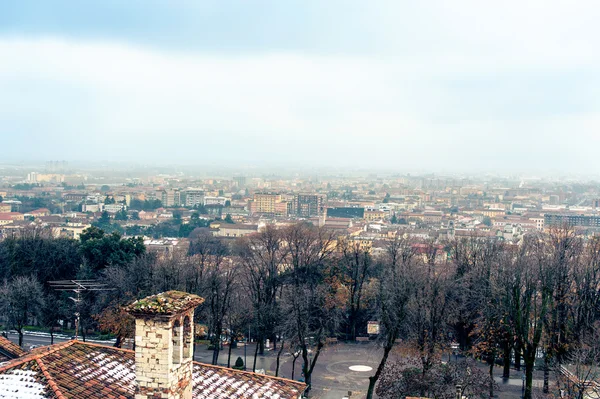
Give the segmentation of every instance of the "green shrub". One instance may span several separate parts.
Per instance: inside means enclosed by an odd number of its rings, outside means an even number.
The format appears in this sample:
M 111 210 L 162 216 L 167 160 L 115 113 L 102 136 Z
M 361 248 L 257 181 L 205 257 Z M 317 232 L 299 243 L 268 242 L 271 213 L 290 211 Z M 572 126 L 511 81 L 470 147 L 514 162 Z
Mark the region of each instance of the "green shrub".
M 234 367 L 233 365 L 233 369 L 242 370 L 244 369 L 244 362 L 242 358 L 240 357 L 238 357 L 236 361 Z

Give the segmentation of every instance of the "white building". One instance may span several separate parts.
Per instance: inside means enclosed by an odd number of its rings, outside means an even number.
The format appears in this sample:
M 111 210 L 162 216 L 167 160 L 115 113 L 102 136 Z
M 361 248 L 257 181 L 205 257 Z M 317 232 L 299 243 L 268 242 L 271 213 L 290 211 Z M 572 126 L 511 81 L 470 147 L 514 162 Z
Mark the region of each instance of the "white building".
M 208 197 L 204 197 L 204 205 L 220 205 L 225 206 L 227 199 L 226 197 L 216 197 L 206 196 Z
M 191 207 L 204 204 L 204 192 L 203 190 L 193 189 L 187 189 L 185 192 L 185 205 L 189 207 Z

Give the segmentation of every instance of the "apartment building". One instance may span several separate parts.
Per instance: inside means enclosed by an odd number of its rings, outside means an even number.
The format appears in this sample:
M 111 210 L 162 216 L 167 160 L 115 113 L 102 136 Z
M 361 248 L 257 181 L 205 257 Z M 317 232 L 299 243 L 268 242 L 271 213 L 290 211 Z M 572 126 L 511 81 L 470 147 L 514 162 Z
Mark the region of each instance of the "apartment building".
M 157 193 L 156 198 L 160 199 L 163 206 L 168 207 L 178 206 L 181 205 L 181 194 L 180 190 L 172 189 L 168 189 L 164 190 L 159 190 Z
M 564 226 L 575 227 L 575 226 L 584 227 L 600 228 L 600 215 L 593 215 L 571 214 L 556 214 L 546 213 L 544 216 L 544 225 L 547 227 L 560 227 Z
M 272 193 L 255 193 L 252 202 L 250 203 L 251 213 L 254 214 L 265 214 L 274 215 L 276 212 L 276 208 L 277 204 L 281 202 L 281 195 Z
M 217 196 L 205 196 L 204 199 L 204 204 L 205 206 L 212 205 L 218 205 L 225 206 L 227 201 L 227 197 Z
M 184 191 L 185 202 L 185 206 L 190 207 L 198 206 L 204 204 L 204 194 L 205 196 L 204 190 L 194 189 L 188 189 Z
M 295 194 L 293 202 L 293 208 L 294 214 L 301 217 L 305 217 L 318 216 L 323 215 L 325 211 L 326 196 L 322 194 Z

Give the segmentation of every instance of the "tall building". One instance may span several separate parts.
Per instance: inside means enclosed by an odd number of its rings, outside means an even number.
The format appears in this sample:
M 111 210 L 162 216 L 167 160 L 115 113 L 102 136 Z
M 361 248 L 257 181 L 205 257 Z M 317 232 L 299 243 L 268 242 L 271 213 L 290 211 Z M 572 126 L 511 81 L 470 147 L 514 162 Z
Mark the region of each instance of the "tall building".
M 294 198 L 293 207 L 294 213 L 298 216 L 303 217 L 307 217 L 323 215 L 325 211 L 326 196 L 322 194 L 296 194 Z
M 275 206 L 275 216 L 281 216 L 285 217 L 291 214 L 292 212 L 292 202 L 290 201 L 285 201 L 281 201 L 276 203 Z
M 267 193 L 255 193 L 252 201 L 251 208 L 252 213 L 271 214 L 271 215 L 275 214 L 276 210 L 276 205 L 281 202 L 281 195 L 277 194 Z
M 561 227 L 566 225 L 570 227 L 577 226 L 597 228 L 600 228 L 600 216 L 594 215 L 561 214 L 544 214 L 544 225 L 547 227 Z
M 38 173 L 36 172 L 32 172 L 27 175 L 27 182 L 32 183 L 37 183 L 38 179 Z
M 204 192 L 203 190 L 193 189 L 188 189 L 184 191 L 185 199 L 185 205 L 189 207 L 197 206 L 199 205 L 203 205 L 204 203 Z
M 158 192 L 156 197 L 161 200 L 161 202 L 164 207 L 168 207 L 177 206 L 181 205 L 181 193 L 179 190 L 171 189 L 167 189 L 165 190 L 161 190 Z
M 234 183 L 239 187 L 237 188 L 242 188 L 246 186 L 246 184 L 247 180 L 245 176 L 234 176 L 233 179 Z

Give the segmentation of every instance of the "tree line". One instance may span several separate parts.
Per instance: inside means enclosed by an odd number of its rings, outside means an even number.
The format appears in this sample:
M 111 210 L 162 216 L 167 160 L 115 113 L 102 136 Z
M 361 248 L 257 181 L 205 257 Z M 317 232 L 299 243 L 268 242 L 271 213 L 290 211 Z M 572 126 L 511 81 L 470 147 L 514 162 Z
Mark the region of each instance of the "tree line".
M 3 281 L 1 309 L 6 321 L 19 331 L 34 318 L 38 324 L 55 328 L 57 321 L 72 318 L 72 306 L 67 299 L 50 290 L 46 281 L 71 278 L 100 279 L 115 291 L 85 295 L 81 316 L 82 330 L 101 329 L 116 335 L 118 345 L 133 334 L 133 321 L 121 308 L 136 298 L 174 289 L 202 295 L 206 300 L 197 310 L 196 320 L 206 324 L 216 365 L 224 338 L 229 341 L 228 367 L 231 362 L 231 348 L 250 328 L 257 341 L 255 357 L 264 351 L 268 339 L 277 355 L 277 376 L 282 353 L 291 353 L 293 373 L 301 374 L 309 387 L 319 357 L 332 337 L 351 341 L 367 334 L 367 321 L 378 321 L 380 330 L 376 338 L 382 350 L 382 359 L 369 380 L 367 397 L 392 398 L 406 396 L 454 398 L 458 383 L 466 396 L 493 397 L 496 389 L 492 374 L 496 363 L 502 367 L 504 377 L 509 378 L 512 363 L 519 371 L 523 363 L 525 378 L 525 399 L 531 399 L 534 366 L 544 369 L 544 391 L 550 391 L 550 373 L 569 363 L 581 364 L 589 375 L 590 367 L 598 363 L 600 306 L 600 239 L 580 237 L 567 228 L 529 235 L 517 246 L 499 240 L 475 236 L 446 241 L 438 240 L 416 241 L 398 234 L 373 246 L 306 223 L 281 227 L 269 226 L 257 233 L 229 241 L 213 237 L 206 228 L 191 233 L 189 252 L 164 256 L 148 253 L 139 238 L 122 238 L 118 233 L 108 234 L 96 227 L 86 230 L 80 240 L 54 239 L 36 230 L 0 241 L 0 277 Z M 489 373 L 485 375 L 467 363 L 442 363 L 454 344 L 471 357 L 487 362 Z M 564 385 L 574 397 L 582 398 L 584 386 L 569 380 Z

